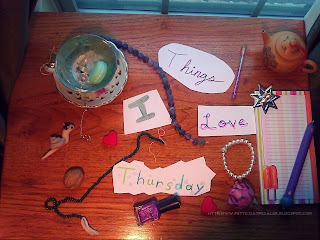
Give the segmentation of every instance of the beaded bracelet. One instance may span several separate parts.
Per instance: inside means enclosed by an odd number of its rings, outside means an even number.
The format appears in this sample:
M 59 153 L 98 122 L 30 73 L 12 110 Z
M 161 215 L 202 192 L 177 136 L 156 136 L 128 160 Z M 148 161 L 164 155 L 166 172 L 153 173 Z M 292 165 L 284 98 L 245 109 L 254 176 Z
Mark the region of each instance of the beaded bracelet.
M 176 110 L 174 106 L 175 104 L 173 99 L 172 90 L 170 89 L 170 85 L 167 78 L 165 73 L 161 67 L 160 68 L 159 63 L 152 60 L 147 56 L 130 46 L 126 43 L 122 43 L 122 40 L 112 39 L 103 35 L 100 35 L 102 38 L 113 43 L 120 49 L 126 50 L 130 53 L 131 53 L 135 56 L 136 56 L 145 63 L 147 63 L 149 66 L 154 68 L 159 75 L 162 81 L 164 88 L 166 91 L 169 109 L 170 117 L 172 120 L 171 124 L 175 127 L 175 129 L 179 134 L 179 135 L 183 137 L 187 140 L 189 140 L 192 138 L 190 133 L 185 133 L 187 132 L 183 129 L 182 129 L 178 122 L 176 118 Z M 203 139 L 193 138 L 191 142 L 195 145 L 199 144 L 203 146 L 207 142 Z
M 236 179 L 241 179 L 246 177 L 252 170 L 255 159 L 255 153 L 254 149 L 252 145 L 248 140 L 241 139 L 237 139 L 235 140 L 230 141 L 232 142 L 228 142 L 225 146 L 221 148 L 222 155 L 222 159 L 224 167 L 227 173 L 232 177 Z M 226 159 L 227 148 L 235 144 L 241 144 L 239 143 L 244 143 L 248 145 L 251 151 L 251 161 L 250 166 L 246 172 L 240 175 L 237 175 L 232 172 L 228 167 Z

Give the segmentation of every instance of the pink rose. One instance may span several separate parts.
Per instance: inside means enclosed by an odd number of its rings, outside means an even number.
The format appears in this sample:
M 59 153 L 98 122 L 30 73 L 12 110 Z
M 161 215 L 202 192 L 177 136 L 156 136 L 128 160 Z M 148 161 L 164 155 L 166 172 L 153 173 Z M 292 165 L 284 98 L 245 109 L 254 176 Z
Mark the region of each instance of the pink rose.
M 253 202 L 254 198 L 254 193 L 253 189 L 246 183 L 244 182 L 238 183 L 240 182 L 236 181 L 230 191 L 228 202 L 230 204 L 237 208 L 242 209 L 247 207 Z

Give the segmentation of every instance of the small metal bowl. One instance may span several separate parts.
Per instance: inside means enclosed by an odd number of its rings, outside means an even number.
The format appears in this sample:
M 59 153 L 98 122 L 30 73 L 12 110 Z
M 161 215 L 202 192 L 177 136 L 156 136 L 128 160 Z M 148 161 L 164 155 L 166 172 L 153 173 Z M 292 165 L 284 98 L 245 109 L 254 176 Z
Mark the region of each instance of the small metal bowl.
M 103 88 L 113 79 L 117 69 L 117 59 L 115 51 L 109 42 L 99 36 L 88 34 L 84 34 L 75 37 L 65 42 L 59 50 L 56 57 L 55 66 L 55 72 L 58 77 L 59 81 L 69 89 L 82 93 L 87 93 L 94 92 Z M 107 65 L 107 71 L 104 78 L 98 84 L 92 84 L 88 78 L 90 71 L 97 61 L 104 61 Z

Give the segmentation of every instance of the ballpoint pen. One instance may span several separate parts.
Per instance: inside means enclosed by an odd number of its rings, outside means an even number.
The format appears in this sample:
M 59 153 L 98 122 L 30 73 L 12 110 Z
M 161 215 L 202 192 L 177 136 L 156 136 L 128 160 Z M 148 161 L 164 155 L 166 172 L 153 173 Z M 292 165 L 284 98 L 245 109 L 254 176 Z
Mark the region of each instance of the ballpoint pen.
M 315 126 L 314 127 L 314 122 L 310 122 L 307 126 L 302 140 L 300 146 L 290 177 L 286 190 L 283 196 L 280 201 L 280 205 L 282 209 L 287 210 L 291 207 L 293 206 L 293 199 L 297 184 L 305 161 L 314 132 Z
M 242 45 L 241 55 L 240 62 L 238 70 L 236 79 L 235 84 L 232 95 L 232 99 L 234 99 L 236 97 L 238 86 L 240 79 L 240 74 L 241 70 L 244 57 L 245 51 L 247 47 L 247 45 L 245 44 Z

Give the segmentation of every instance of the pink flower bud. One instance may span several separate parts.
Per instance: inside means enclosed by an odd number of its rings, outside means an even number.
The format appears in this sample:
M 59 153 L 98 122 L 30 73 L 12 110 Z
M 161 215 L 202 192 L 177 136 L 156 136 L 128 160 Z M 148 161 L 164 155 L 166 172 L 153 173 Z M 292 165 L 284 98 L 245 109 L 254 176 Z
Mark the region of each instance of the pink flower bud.
M 253 189 L 246 183 L 244 182 L 238 183 L 240 182 L 236 181 L 230 191 L 228 202 L 230 204 L 237 208 L 242 209 L 247 207 L 253 202 L 254 198 L 254 193 Z

